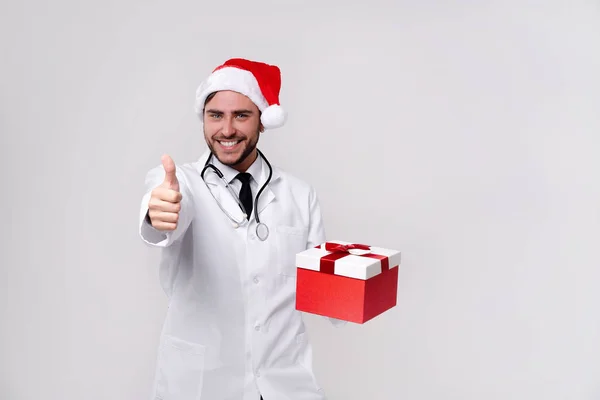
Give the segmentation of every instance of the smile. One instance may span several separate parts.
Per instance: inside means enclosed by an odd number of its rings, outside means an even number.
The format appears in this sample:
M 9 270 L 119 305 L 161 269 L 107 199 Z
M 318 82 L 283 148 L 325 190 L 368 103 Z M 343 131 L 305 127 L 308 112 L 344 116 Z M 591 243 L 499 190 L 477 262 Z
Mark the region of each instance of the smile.
M 227 149 L 231 149 L 241 142 L 241 140 L 239 141 L 218 141 L 218 143 L 222 146 Z

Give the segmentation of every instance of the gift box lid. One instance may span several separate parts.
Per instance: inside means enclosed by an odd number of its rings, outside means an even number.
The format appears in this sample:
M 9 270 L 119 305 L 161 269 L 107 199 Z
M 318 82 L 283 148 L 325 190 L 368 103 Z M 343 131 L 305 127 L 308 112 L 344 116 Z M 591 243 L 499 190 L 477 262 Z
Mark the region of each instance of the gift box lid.
M 329 241 L 313 248 L 301 252 L 296 255 L 296 267 L 358 279 L 367 280 L 387 269 L 392 268 L 399 265 L 401 255 L 400 251 L 384 248 L 335 240 Z

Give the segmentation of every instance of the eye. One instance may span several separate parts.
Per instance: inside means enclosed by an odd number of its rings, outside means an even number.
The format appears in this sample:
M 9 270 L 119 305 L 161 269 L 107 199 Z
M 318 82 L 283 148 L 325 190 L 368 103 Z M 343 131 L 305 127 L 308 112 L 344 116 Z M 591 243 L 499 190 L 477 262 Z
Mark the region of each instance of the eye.
M 210 113 L 210 118 L 214 119 L 218 119 L 222 117 L 221 116 L 220 114 L 212 113 L 211 115 Z
M 236 117 L 239 119 L 243 119 L 248 117 L 248 115 L 243 113 L 239 114 Z

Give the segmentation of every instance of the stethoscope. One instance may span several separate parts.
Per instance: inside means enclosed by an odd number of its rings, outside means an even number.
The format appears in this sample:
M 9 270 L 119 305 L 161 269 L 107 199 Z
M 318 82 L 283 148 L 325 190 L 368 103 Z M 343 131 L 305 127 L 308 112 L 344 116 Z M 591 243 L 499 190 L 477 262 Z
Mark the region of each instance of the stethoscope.
M 226 180 L 222 172 L 210 162 L 213 153 L 211 152 L 206 160 L 205 165 L 201 173 L 201 176 L 213 198 L 214 198 L 219 207 L 223 212 L 232 222 L 235 229 L 241 226 L 244 222 L 248 221 L 248 217 L 244 210 L 244 207 L 236 193 Z M 228 212 L 216 198 L 206 183 L 204 176 L 205 171 L 210 168 L 215 172 L 223 182 L 243 212 L 243 220 L 239 221 Z M 258 211 L 258 199 L 264 189 L 266 188 L 270 181 L 272 176 L 272 169 L 271 165 L 262 152 L 257 149 L 259 155 L 263 158 L 269 169 L 269 174 L 267 179 L 258 192 L 254 200 L 253 208 L 255 221 L 256 221 L 256 235 L 261 241 L 265 241 L 269 235 L 269 230 L 266 224 L 262 223 L 259 218 Z

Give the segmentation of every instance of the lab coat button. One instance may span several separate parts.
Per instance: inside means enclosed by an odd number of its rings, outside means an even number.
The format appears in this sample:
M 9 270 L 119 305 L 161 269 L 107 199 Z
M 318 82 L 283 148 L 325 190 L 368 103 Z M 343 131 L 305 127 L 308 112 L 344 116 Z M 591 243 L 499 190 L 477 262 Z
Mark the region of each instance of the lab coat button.
M 256 331 L 259 331 L 260 329 L 260 325 L 256 325 L 255 328 Z
M 257 277 L 256 276 L 253 280 L 255 284 L 258 284 L 259 281 Z

